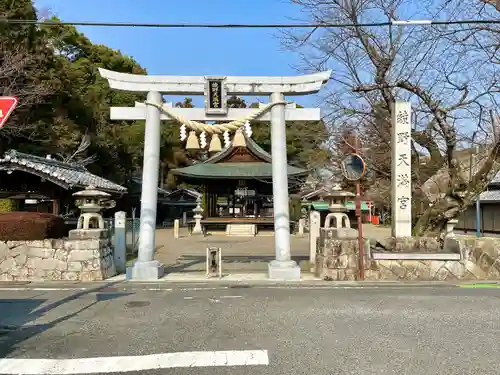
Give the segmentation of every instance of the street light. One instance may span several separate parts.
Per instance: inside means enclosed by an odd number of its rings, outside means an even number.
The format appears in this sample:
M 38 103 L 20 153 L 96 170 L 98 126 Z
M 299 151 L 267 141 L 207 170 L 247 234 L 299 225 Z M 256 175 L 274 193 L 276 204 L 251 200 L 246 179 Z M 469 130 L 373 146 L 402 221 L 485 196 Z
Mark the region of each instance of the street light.
M 475 139 L 477 135 L 478 131 L 474 131 L 471 142 L 471 148 L 469 164 L 469 184 L 472 180 L 472 174 L 473 166 L 476 162 L 476 154 L 479 152 L 478 147 L 475 143 Z M 476 199 L 475 203 L 476 213 L 476 237 L 481 237 L 481 223 L 480 200 L 480 192 Z

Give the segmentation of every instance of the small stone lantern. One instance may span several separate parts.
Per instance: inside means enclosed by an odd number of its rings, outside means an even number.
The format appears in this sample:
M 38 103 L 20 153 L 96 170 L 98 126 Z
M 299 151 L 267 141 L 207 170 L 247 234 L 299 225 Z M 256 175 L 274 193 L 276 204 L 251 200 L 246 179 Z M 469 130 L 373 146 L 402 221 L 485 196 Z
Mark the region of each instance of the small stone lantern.
M 102 238 L 107 236 L 107 230 L 105 227 L 103 218 L 101 214 L 103 210 L 115 207 L 115 201 L 111 199 L 111 195 L 107 193 L 98 190 L 93 186 L 89 186 L 84 190 L 73 194 L 77 207 L 81 210 L 76 229 L 70 231 L 69 236 L 71 238 Z
M 351 229 L 350 219 L 346 213 L 348 211 L 346 205 L 349 198 L 355 197 L 355 194 L 342 190 L 340 186 L 336 185 L 327 193 L 323 197 L 328 203 L 330 212 L 326 217 L 324 227 L 326 229 L 331 229 L 335 231 L 338 238 L 348 238 L 357 236 L 357 231 Z M 334 224 L 332 227 L 332 220 L 334 220 Z
M 197 206 L 193 209 L 195 222 L 195 225 L 193 229 L 192 234 L 203 234 L 203 229 L 201 225 L 201 222 L 203 210 L 201 206 L 201 197 L 198 197 L 196 203 L 197 201 Z

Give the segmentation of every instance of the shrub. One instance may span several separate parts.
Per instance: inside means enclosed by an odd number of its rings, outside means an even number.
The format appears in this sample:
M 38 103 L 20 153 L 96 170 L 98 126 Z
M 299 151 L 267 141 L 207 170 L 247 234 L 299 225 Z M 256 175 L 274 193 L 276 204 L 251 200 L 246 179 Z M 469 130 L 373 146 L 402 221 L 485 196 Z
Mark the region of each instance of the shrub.
M 8 199 L 0 199 L 0 213 L 6 212 L 10 212 L 15 211 L 16 204 L 14 200 Z
M 33 212 L 11 212 L 9 213 L 0 213 L 0 241 L 26 241 L 41 240 L 49 238 L 62 238 L 65 234 L 64 218 L 53 214 Z

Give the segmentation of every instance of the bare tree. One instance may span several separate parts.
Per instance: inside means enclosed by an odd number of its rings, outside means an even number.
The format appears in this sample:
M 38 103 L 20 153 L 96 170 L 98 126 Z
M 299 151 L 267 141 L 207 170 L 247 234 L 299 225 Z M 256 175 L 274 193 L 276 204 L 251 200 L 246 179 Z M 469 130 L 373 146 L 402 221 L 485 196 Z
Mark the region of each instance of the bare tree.
M 313 23 L 320 23 L 352 25 L 347 27 L 318 29 L 312 33 L 284 32 L 283 42 L 289 48 L 301 53 L 303 64 L 298 68 L 308 71 L 323 70 L 328 67 L 334 71 L 324 103 L 329 108 L 328 121 L 333 136 L 344 128 L 357 129 L 360 136 L 365 138 L 362 151 L 371 167 L 391 176 L 387 166 L 388 158 L 377 158 L 377 150 L 390 143 L 391 104 L 397 99 L 411 101 L 416 116 L 412 136 L 412 155 L 414 195 L 426 209 L 415 221 L 415 234 L 419 235 L 442 230 L 448 220 L 460 214 L 486 185 L 499 168 L 498 157 L 500 141 L 492 139 L 488 109 L 498 108 L 500 81 L 498 65 L 490 63 L 494 60 L 495 32 L 486 27 L 482 28 L 468 25 L 378 27 L 360 25 L 400 19 L 444 19 L 455 20 L 477 18 L 498 18 L 498 13 L 476 0 L 409 1 L 405 0 L 294 0 Z M 457 151 L 466 146 L 475 130 L 483 132 L 478 138 L 490 145 L 487 156 L 469 184 L 464 178 L 465 172 L 461 163 L 457 162 Z M 422 188 L 429 179 L 436 176 L 438 172 L 446 188 L 431 204 Z
M 28 121 L 18 114 L 26 111 L 33 106 L 42 103 L 49 95 L 53 93 L 53 89 L 47 80 L 39 80 L 35 78 L 42 69 L 39 63 L 34 56 L 27 51 L 21 44 L 15 47 L 0 39 L 0 49 L 2 52 L 0 55 L 0 96 L 14 96 L 18 98 L 18 105 L 16 111 L 12 114 L 7 126 L 2 129 L 2 136 L 9 137 L 21 136 L 28 137 L 36 131 L 36 124 L 32 123 Z
M 483 3 L 491 5 L 496 7 L 497 10 L 500 11 L 500 0 L 481 0 Z
M 93 155 L 86 157 L 84 156 L 86 151 L 88 150 L 91 145 L 91 138 L 88 131 L 82 135 L 80 143 L 75 151 L 68 156 L 63 154 L 58 154 L 59 158 L 64 162 L 69 163 L 74 163 L 82 166 L 86 166 L 93 163 L 97 160 L 97 155 Z

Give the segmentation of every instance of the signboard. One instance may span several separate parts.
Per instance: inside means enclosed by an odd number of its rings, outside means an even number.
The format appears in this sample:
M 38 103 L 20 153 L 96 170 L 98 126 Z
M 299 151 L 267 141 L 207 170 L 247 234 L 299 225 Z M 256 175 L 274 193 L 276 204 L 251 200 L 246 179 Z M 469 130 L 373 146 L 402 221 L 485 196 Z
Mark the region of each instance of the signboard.
M 205 108 L 206 114 L 227 114 L 226 90 L 225 85 L 225 77 L 205 77 Z
M 256 195 L 256 191 L 254 190 L 250 190 L 246 188 L 239 188 L 235 190 L 235 195 L 239 197 L 252 197 Z
M 5 124 L 10 115 L 18 104 L 18 101 L 16 97 L 9 97 L 3 96 L 5 97 L 0 97 L 0 128 L 2 128 Z
M 364 161 L 359 154 L 350 154 L 343 160 L 342 165 L 342 171 L 345 178 L 352 181 L 359 180 L 366 174 L 366 165 Z

